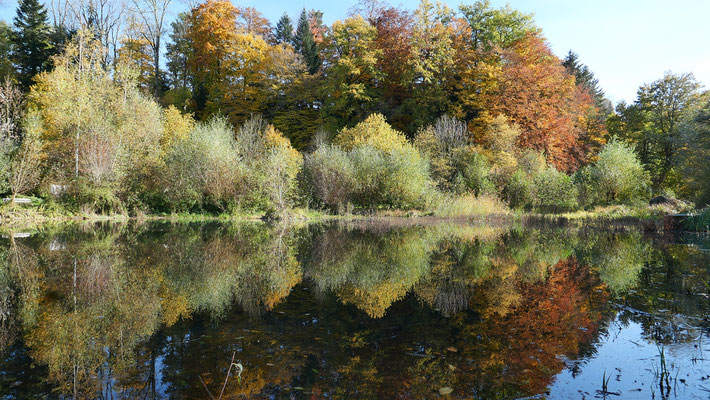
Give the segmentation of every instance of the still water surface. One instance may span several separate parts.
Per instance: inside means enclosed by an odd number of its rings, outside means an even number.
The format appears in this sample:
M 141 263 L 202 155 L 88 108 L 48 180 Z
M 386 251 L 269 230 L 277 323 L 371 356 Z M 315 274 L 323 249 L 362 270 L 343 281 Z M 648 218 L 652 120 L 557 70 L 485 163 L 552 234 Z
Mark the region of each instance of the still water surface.
M 437 398 L 534 399 L 710 399 L 710 283 L 710 240 L 702 236 L 650 236 L 633 227 L 575 228 L 547 225 L 470 225 L 447 223 L 398 223 L 311 225 L 300 227 L 271 227 L 260 224 L 173 224 L 156 222 L 138 226 L 109 224 L 58 228 L 0 239 L 0 399 L 44 398 L 179 399 L 285 398 L 422 399 Z

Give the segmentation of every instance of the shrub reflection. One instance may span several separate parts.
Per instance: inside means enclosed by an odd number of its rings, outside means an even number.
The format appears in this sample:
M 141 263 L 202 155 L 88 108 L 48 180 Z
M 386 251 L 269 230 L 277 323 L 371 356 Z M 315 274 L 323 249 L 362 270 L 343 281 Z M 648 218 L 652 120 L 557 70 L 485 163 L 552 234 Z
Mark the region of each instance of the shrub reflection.
M 226 388 L 226 395 L 269 396 L 303 390 L 315 394 L 374 397 L 430 397 L 433 388 L 454 387 L 462 395 L 489 398 L 542 393 L 565 364 L 564 357 L 574 359 L 593 343 L 611 317 L 607 303 L 611 296 L 632 296 L 650 261 L 679 250 L 656 246 L 634 230 L 621 232 L 527 226 L 470 226 L 451 224 L 394 225 L 270 226 L 259 224 L 152 224 L 145 226 L 101 225 L 44 232 L 28 238 L 8 238 L 2 243 L 0 277 L 0 341 L 4 354 L 2 387 L 6 393 L 40 393 L 50 385 L 58 394 L 82 398 L 105 396 L 137 397 L 149 392 L 181 398 L 206 397 L 205 387 L 218 393 L 233 352 L 246 368 L 241 381 L 232 378 Z M 33 362 L 46 369 L 48 379 L 12 368 L 18 348 L 26 349 Z M 648 323 L 648 333 L 661 335 L 658 324 Z M 15 388 L 8 384 L 13 378 L 21 383 Z

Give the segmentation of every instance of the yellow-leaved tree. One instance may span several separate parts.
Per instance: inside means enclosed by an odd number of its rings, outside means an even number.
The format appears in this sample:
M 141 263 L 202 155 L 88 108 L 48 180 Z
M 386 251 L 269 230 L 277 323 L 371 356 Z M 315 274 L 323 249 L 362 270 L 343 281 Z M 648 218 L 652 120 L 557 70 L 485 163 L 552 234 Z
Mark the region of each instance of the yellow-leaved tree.
M 55 70 L 39 75 L 29 95 L 29 108 L 40 118 L 42 138 L 48 158 L 49 178 L 71 186 L 79 203 L 88 206 L 88 212 L 112 212 L 125 210 L 125 199 L 121 194 L 135 189 L 161 162 L 160 139 L 163 135 L 161 108 L 155 101 L 142 93 L 137 87 L 137 76 L 133 69 L 121 62 L 109 70 L 102 61 L 105 50 L 89 31 L 80 31 L 62 54 L 54 60 Z
M 119 62 L 130 66 L 137 72 L 137 79 L 139 86 L 147 92 L 149 92 L 152 84 L 154 66 L 153 66 L 151 50 L 148 41 L 142 38 L 137 38 L 127 37 L 121 40 L 121 46 L 118 52 L 118 58 Z
M 369 146 L 378 150 L 389 153 L 396 149 L 400 149 L 408 144 L 406 137 L 401 133 L 391 127 L 386 121 L 384 116 L 380 114 L 374 114 L 352 128 L 346 128 L 342 130 L 336 138 L 336 144 L 345 150 L 351 150 L 359 146 Z
M 267 32 L 264 27 L 263 18 L 254 9 L 239 9 L 227 0 L 208 0 L 192 10 L 189 36 L 194 44 L 194 50 L 190 56 L 189 65 L 196 79 L 196 93 L 195 97 L 198 116 L 204 117 L 209 115 L 222 114 L 227 115 L 232 123 L 236 125 L 243 123 L 252 115 L 263 113 L 270 97 L 278 93 L 280 87 L 295 80 L 302 67 L 302 63 L 295 55 L 291 47 L 283 44 L 270 44 L 264 36 Z

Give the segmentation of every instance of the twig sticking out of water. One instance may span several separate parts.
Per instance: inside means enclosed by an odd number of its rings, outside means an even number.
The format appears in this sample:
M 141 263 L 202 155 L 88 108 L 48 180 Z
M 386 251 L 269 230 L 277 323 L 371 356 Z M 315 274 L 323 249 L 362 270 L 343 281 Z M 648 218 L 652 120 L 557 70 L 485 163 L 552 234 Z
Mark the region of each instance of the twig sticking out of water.
M 218 399 L 216 400 L 221 400 L 224 394 L 225 389 L 231 372 L 232 367 L 236 367 L 238 370 L 237 378 L 241 384 L 241 375 L 244 369 L 241 363 L 233 363 L 236 355 L 236 351 L 234 351 L 230 363 L 225 380 L 223 385 Z M 215 400 L 214 396 L 212 395 L 204 381 L 199 374 L 198 377 L 200 381 L 207 392 L 211 400 Z
M 221 400 L 228 381 L 231 370 L 233 365 L 235 365 L 234 362 L 235 357 L 236 353 L 236 349 L 233 353 L 229 368 L 224 382 L 223 386 L 221 390 L 220 395 L 218 400 Z M 241 372 L 240 370 L 240 374 L 241 376 Z
M 602 379 L 602 390 L 604 393 L 608 392 L 608 383 L 611 376 L 607 377 L 606 376 L 606 371 L 605 369 Z
M 236 367 L 238 370 L 237 378 L 241 384 L 241 375 L 244 369 L 241 363 L 234 363 L 234 359 L 236 354 L 236 351 L 234 351 L 233 354 L 227 374 L 219 397 L 218 400 L 221 400 L 228 381 L 232 367 Z

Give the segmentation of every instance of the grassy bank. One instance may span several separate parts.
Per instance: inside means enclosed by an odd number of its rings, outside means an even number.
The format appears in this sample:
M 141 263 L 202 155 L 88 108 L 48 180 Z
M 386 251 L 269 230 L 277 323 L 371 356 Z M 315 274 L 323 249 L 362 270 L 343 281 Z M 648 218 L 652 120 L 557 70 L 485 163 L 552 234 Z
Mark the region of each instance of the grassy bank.
M 113 221 L 117 222 L 163 220 L 181 222 L 237 221 L 277 221 L 289 223 L 337 221 L 361 221 L 390 219 L 413 220 L 421 219 L 434 220 L 518 221 L 527 220 L 581 224 L 596 222 L 620 222 L 639 223 L 650 229 L 663 230 L 663 221 L 666 216 L 681 213 L 689 213 L 688 209 L 680 209 L 667 204 L 655 205 L 619 205 L 599 207 L 587 210 L 563 213 L 543 213 L 512 210 L 494 196 L 445 196 L 426 210 L 370 209 L 354 209 L 340 214 L 306 208 L 288 209 L 280 213 L 272 213 L 241 211 L 217 213 L 176 213 L 150 214 L 140 213 L 133 215 L 121 213 L 107 215 L 70 210 L 57 203 L 13 204 L 0 205 L 0 225 L 4 227 L 19 228 L 27 228 L 66 223 Z M 708 230 L 710 226 L 710 210 L 706 209 L 690 217 L 682 227 L 687 230 L 700 231 Z

